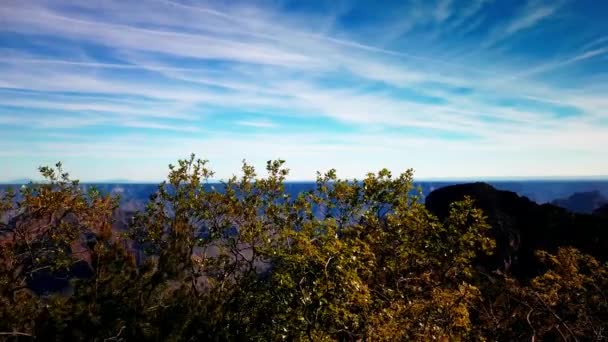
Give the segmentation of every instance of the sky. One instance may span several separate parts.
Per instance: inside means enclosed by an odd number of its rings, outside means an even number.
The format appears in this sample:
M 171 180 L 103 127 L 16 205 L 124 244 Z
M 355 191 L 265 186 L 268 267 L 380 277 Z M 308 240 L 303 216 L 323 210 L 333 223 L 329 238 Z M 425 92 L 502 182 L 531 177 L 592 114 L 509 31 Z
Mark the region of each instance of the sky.
M 595 0 L 533 0 L 289 1 L 207 1 L 161 0 L 54 1 L 4 0 L 0 2 L 0 181 L 37 177 L 37 167 L 62 161 L 66 170 L 83 181 L 128 180 L 152 183 L 166 178 L 168 164 L 194 153 L 208 160 L 218 179 L 238 174 L 243 159 L 262 169 L 267 159 L 286 159 L 292 181 L 314 179 L 316 172 L 336 168 L 340 177 L 357 178 L 385 167 L 397 173 L 413 167 L 417 179 L 450 178 L 576 177 L 608 175 L 608 2 Z

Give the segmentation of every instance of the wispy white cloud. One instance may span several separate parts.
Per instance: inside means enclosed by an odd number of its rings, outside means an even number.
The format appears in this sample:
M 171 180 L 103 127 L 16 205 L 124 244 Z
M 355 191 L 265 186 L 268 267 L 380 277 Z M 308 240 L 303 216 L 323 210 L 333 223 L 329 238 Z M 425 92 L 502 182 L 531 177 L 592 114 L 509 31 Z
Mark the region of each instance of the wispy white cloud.
M 529 30 L 539 25 L 543 22 L 551 18 L 564 5 L 564 1 L 554 1 L 549 3 L 536 1 L 537 0 L 528 0 L 528 1 L 521 11 L 514 17 L 509 19 L 506 24 L 495 28 L 485 43 L 486 46 L 492 46 L 513 36 L 526 30 Z
M 504 33 L 506 35 L 512 35 L 518 32 L 529 28 L 534 26 L 538 23 L 548 18 L 558 10 L 559 6 L 555 4 L 547 5 L 533 5 L 530 3 L 524 11 L 523 15 L 510 22 L 509 25 L 505 28 Z
M 485 6 L 492 2 L 492 0 L 470 0 L 466 6 L 462 6 L 461 10 L 457 13 L 453 15 L 453 20 L 452 20 L 441 27 L 442 33 L 454 36 L 457 32 L 465 35 L 474 30 L 485 20 L 485 17 L 480 13 Z
M 274 128 L 279 126 L 275 123 L 267 120 L 241 120 L 236 122 L 237 125 L 259 128 Z
M 224 39 L 210 35 L 196 34 L 159 29 L 149 29 L 120 24 L 116 24 L 99 21 L 91 21 L 84 19 L 65 16 L 43 7 L 25 8 L 17 6 L 9 9 L 12 15 L 5 18 L 5 23 L 9 30 L 13 29 L 22 32 L 41 34 L 52 34 L 59 35 L 64 38 L 89 41 L 107 46 L 153 52 L 173 54 L 185 57 L 226 59 L 243 62 L 254 62 L 262 64 L 290 65 L 312 63 L 309 59 L 296 53 L 285 52 L 275 48 L 270 44 L 262 42 L 254 43 Z
M 435 9 L 434 16 L 435 20 L 439 22 L 442 22 L 446 20 L 451 17 L 452 13 L 452 0 L 440 0 L 437 5 Z
M 196 138 L 137 136 L 106 137 L 102 142 L 90 138 L 82 140 L 56 140 L 52 142 L 36 143 L 28 150 L 12 141 L 0 142 L 0 158 L 27 154 L 34 156 L 37 164 L 51 156 L 61 155 L 74 175 L 81 177 L 91 172 L 76 161 L 94 155 L 105 160 L 100 166 L 100 174 L 109 177 L 126 176 L 130 171 L 139 168 L 139 174 L 135 179 L 157 181 L 165 177 L 167 163 L 184 156 L 184 146 L 212 161 L 211 165 L 220 177 L 227 177 L 238 169 L 240 160 L 244 157 L 262 170 L 265 161 L 271 158 L 288 158 L 288 166 L 292 171 L 290 180 L 309 179 L 315 171 L 336 167 L 343 177 L 359 177 L 380 167 L 386 167 L 398 171 L 414 166 L 419 177 L 446 177 L 445 169 L 451 170 L 449 177 L 469 177 L 493 175 L 510 176 L 550 176 L 599 175 L 607 165 L 602 156 L 604 152 L 602 145 L 589 150 L 585 139 L 594 139 L 599 143 L 608 143 L 606 135 L 599 129 L 581 131 L 577 128 L 564 135 L 557 133 L 547 133 L 539 139 L 531 136 L 517 138 L 504 136 L 494 142 L 482 142 L 476 146 L 460 141 L 450 142 L 449 154 L 443 154 L 440 162 L 443 167 L 439 168 L 432 157 L 445 149 L 446 144 L 431 137 L 417 138 L 394 134 L 351 134 L 341 135 L 306 132 L 295 134 L 261 134 L 245 135 L 225 133 Z M 145 175 L 141 173 L 141 162 L 153 158 L 153 165 Z M 563 158 L 567 153 L 575 163 L 564 163 Z M 130 159 L 139 161 L 132 165 L 123 162 Z M 526 162 L 512 163 L 515 156 Z M 556 152 L 556 143 L 561 149 Z M 87 150 L 81 147 L 87 143 Z M 368 162 L 362 163 L 362 157 Z
M 580 51 L 569 54 L 558 53 L 548 63 L 526 58 L 517 60 L 493 48 L 497 42 L 505 44 L 535 27 L 547 24 L 562 5 L 530 2 L 511 17 L 488 28 L 490 45 L 463 41 L 457 50 L 466 50 L 466 54 L 453 53 L 442 41 L 453 31 L 468 33 L 487 22 L 484 10 L 494 5 L 492 1 L 477 0 L 460 7 L 455 1 L 414 2 L 403 16 L 378 26 L 387 39 L 370 40 L 359 26 L 346 28 L 334 17 L 280 11 L 274 7 L 246 4 L 224 7 L 219 4 L 187 4 L 175 1 L 76 3 L 61 0 L 52 2 L 7 2 L 0 4 L 1 32 L 21 34 L 34 40 L 55 41 L 53 54 L 18 44 L 0 58 L 0 126 L 35 127 L 37 134 L 89 127 L 114 127 L 129 132 L 134 130 L 162 132 L 162 136 L 145 135 L 136 139 L 117 133 L 110 138 L 94 136 L 39 142 L 1 142 L 13 146 L 0 152 L 6 158 L 33 151 L 39 156 L 67 156 L 80 159 L 93 154 L 122 159 L 133 153 L 143 158 L 176 158 L 190 151 L 207 151 L 223 161 L 233 156 L 237 162 L 248 155 L 265 161 L 269 154 L 307 161 L 297 165 L 296 176 L 305 178 L 310 168 L 338 162 L 346 166 L 349 177 L 365 171 L 350 160 L 370 159 L 370 166 L 387 162 L 403 168 L 407 160 L 392 162 L 393 156 L 411 153 L 413 167 L 420 167 L 427 177 L 433 173 L 427 154 L 435 154 L 460 173 L 459 160 L 445 152 L 446 146 L 459 152 L 454 155 L 478 168 L 479 175 L 505 172 L 499 156 L 516 157 L 517 153 L 550 155 L 560 150 L 595 158 L 606 141 L 605 127 L 598 123 L 606 117 L 605 89 L 587 86 L 571 89 L 542 77 L 549 72 L 565 72 L 603 56 L 608 52 L 601 37 L 591 42 Z M 419 27 L 442 33 L 412 49 L 399 47 L 403 39 L 421 40 Z M 608 170 L 604 161 L 586 161 L 582 164 L 589 171 Z M 300 132 L 297 122 L 331 132 Z M 577 115 L 560 117 L 560 107 L 573 108 Z M 232 134 L 234 125 L 249 127 L 245 135 Z M 531 160 L 521 156 L 519 165 L 530 165 Z M 591 75 L 568 76 L 581 82 Z M 502 166 L 491 167 L 484 164 L 485 159 Z M 74 53 L 74 46 L 84 45 L 80 53 Z

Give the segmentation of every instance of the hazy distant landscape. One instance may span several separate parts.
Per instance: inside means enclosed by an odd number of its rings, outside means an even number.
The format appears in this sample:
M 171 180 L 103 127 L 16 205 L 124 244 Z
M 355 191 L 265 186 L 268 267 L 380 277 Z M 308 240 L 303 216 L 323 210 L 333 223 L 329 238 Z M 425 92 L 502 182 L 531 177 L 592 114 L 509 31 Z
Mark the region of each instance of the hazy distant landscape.
M 581 193 L 580 201 L 585 201 L 586 197 L 588 202 L 595 200 L 600 205 L 608 201 L 608 180 L 525 180 L 521 181 L 485 181 L 499 190 L 515 191 L 519 196 L 524 196 L 540 204 L 556 201 L 561 203 L 576 193 Z M 156 190 L 159 184 L 153 183 L 131 183 L 126 180 L 118 182 L 98 183 L 82 183 L 83 188 L 95 187 L 104 193 L 120 196 L 121 204 L 130 203 L 145 203 Z M 423 195 L 427 195 L 434 190 L 450 185 L 472 183 L 471 179 L 466 181 L 430 181 L 414 182 L 415 187 L 419 187 Z M 286 182 L 286 192 L 295 197 L 300 192 L 312 190 L 316 186 L 314 182 L 298 181 L 300 182 Z M 30 180 L 18 180 L 7 184 L 0 184 L 0 189 L 6 189 L 10 187 L 18 189 L 21 185 L 28 184 Z M 221 188 L 222 184 L 218 182 L 210 182 L 207 187 Z

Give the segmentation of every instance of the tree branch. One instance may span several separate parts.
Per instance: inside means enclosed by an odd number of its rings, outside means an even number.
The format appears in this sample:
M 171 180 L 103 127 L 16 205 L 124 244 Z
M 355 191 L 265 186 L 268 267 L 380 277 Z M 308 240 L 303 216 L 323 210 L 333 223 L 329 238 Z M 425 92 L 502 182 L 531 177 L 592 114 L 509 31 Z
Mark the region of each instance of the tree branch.
M 0 332 L 0 335 L 11 336 L 20 336 L 35 337 L 31 334 L 20 332 Z

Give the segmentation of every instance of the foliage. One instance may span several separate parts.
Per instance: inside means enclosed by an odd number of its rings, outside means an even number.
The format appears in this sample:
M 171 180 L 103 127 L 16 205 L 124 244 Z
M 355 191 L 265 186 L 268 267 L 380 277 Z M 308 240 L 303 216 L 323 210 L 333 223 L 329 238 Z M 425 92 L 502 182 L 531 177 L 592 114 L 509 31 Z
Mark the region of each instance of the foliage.
M 583 254 L 573 248 L 561 248 L 555 256 L 543 251 L 536 253 L 548 269 L 545 273 L 533 279 L 527 284 L 521 284 L 506 277 L 499 278 L 487 294 L 484 303 L 480 305 L 482 326 L 486 334 L 500 340 L 519 340 L 523 339 L 542 340 L 559 340 L 574 341 L 587 340 L 602 341 L 607 339 L 608 323 L 608 303 L 605 292 L 608 287 L 608 266 L 599 264 L 594 258 Z
M 111 229 L 117 200 L 93 190 L 85 192 L 60 167 L 39 169 L 48 182 L 25 186 L 18 197 L 11 191 L 2 195 L 0 207 L 0 338 L 36 338 L 44 340 L 166 340 L 170 341 L 195 340 L 510 340 L 528 339 L 605 340 L 608 318 L 606 296 L 608 267 L 573 249 L 562 249 L 555 255 L 539 252 L 547 270 L 526 284 L 484 268 L 479 257 L 493 252 L 494 243 L 482 213 L 469 198 L 452 204 L 448 217 L 442 222 L 425 208 L 412 185 L 412 170 L 394 177 L 388 170 L 368 174 L 362 181 L 339 180 L 334 169 L 317 177 L 315 190 L 290 198 L 283 184 L 288 173 L 281 160 L 267 162 L 267 177 L 258 177 L 253 167 L 243 162 L 241 177 L 233 176 L 215 190 L 208 187 L 213 174 L 206 161 L 192 157 L 171 167 L 167 182 L 161 183 L 144 210 L 133 217 L 127 234 L 121 235 Z

